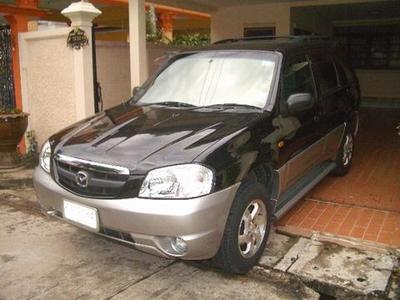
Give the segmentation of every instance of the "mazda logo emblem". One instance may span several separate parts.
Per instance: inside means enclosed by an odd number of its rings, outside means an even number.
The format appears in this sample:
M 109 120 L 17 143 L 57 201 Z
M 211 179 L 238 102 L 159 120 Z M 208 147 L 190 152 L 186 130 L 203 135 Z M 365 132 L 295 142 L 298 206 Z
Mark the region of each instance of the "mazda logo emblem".
M 83 171 L 79 171 L 75 176 L 75 181 L 77 185 L 83 188 L 86 188 L 88 186 L 89 182 L 89 174 Z

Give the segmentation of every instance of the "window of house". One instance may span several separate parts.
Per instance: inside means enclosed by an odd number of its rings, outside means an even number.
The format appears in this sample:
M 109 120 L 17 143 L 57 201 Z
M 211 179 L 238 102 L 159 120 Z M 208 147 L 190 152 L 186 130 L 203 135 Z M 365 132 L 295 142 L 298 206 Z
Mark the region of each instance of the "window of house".
M 310 93 L 313 95 L 315 95 L 314 83 L 311 69 L 309 61 L 304 57 L 299 57 L 299 58 L 288 63 L 285 69 L 283 81 L 283 96 L 286 101 L 290 95 L 298 93 Z
M 335 66 L 332 60 L 325 60 L 315 64 L 316 69 L 318 73 L 317 77 L 320 90 L 321 94 L 326 94 L 330 92 L 338 87 L 338 81 Z
M 365 69 L 400 69 L 400 25 L 370 25 L 366 26 L 354 26 L 336 27 L 334 31 L 336 36 L 347 49 L 354 68 Z
M 275 27 L 248 27 L 244 28 L 244 37 L 260 37 L 271 36 L 271 37 L 275 36 Z

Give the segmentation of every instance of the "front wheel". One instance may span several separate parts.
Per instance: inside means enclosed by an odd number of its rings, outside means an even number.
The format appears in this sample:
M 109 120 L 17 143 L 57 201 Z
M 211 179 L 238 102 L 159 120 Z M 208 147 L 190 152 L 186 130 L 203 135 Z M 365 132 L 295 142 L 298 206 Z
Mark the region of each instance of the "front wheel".
M 259 260 L 263 252 L 270 232 L 272 215 L 271 212 L 271 204 L 269 200 L 267 191 L 264 186 L 258 183 L 244 183 L 239 189 L 234 200 L 229 214 L 220 248 L 213 260 L 215 265 L 224 271 L 242 274 L 247 273 Z
M 354 146 L 354 137 L 351 131 L 352 130 L 347 130 L 339 149 L 337 154 L 336 161 L 336 167 L 333 171 L 333 174 L 337 176 L 342 176 L 348 173 L 349 169 L 351 168 L 353 156 Z

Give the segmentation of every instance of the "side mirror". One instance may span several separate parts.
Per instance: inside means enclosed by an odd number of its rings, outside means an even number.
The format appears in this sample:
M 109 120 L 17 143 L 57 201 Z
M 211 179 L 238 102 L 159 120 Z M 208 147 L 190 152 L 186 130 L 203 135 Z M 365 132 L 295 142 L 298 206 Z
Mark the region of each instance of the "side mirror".
M 138 86 L 137 86 L 132 89 L 132 98 L 134 102 L 138 101 L 143 94 L 144 93 L 144 89 L 142 87 Z
M 294 94 L 290 95 L 287 101 L 288 106 L 288 110 L 290 114 L 296 114 L 307 110 L 312 108 L 314 104 L 313 96 L 309 93 L 297 93 L 299 94 Z
M 132 91 L 132 96 L 136 96 L 134 95 L 137 94 L 141 89 L 141 87 L 139 86 L 137 86 L 133 88 Z

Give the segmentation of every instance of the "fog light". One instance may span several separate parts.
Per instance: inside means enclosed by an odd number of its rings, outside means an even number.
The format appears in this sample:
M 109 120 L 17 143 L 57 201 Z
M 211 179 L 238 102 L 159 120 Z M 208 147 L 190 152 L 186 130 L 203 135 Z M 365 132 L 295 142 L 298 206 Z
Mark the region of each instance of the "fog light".
M 177 251 L 177 254 L 184 254 L 187 250 L 187 244 L 183 239 L 179 237 L 176 237 L 171 239 L 171 246 L 176 253 Z

